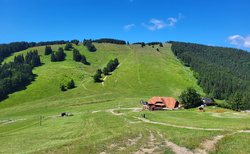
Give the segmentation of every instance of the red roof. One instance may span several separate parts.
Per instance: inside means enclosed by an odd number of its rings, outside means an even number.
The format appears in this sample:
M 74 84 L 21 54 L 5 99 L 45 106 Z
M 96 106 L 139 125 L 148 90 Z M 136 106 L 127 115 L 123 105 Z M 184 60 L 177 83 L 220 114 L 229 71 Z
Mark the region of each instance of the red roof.
M 164 103 L 166 107 L 166 108 L 170 108 L 174 109 L 177 101 L 175 98 L 171 97 L 152 97 L 148 102 L 148 104 L 152 104 L 156 105 L 156 103 Z

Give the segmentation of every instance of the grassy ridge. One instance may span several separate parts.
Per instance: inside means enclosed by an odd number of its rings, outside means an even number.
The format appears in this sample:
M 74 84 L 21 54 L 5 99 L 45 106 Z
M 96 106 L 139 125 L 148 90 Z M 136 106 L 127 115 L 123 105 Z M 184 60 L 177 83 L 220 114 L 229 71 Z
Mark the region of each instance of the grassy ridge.
M 151 148 L 149 136 L 153 135 L 155 139 L 154 146 L 156 147 L 155 152 L 163 153 L 165 152 L 169 153 L 173 151 L 166 147 L 165 138 L 180 146 L 186 147 L 191 150 L 202 147 L 200 143 L 215 136 L 229 133 L 222 131 L 215 131 L 191 130 L 160 125 L 142 122 L 134 117 L 140 117 L 140 110 L 123 110 L 115 112 L 123 115 L 112 115 L 107 109 L 128 108 L 137 107 L 141 108 L 139 101 L 143 99 L 147 100 L 153 96 L 166 96 L 178 98 L 182 90 L 189 86 L 194 86 L 203 93 L 201 88 L 195 84 L 196 80 L 192 75 L 191 69 L 184 68 L 181 64 L 174 56 L 170 49 L 171 44 L 164 44 L 162 48 L 157 46 L 153 48 L 150 46 L 141 47 L 140 45 L 120 45 L 105 43 L 94 43 L 97 49 L 94 53 L 90 52 L 82 45 L 74 46 L 85 56 L 90 65 L 85 65 L 79 62 L 73 61 L 73 55 L 72 51 L 65 51 L 66 55 L 66 60 L 62 62 L 50 62 L 50 55 L 44 56 L 44 46 L 36 47 L 19 52 L 8 58 L 4 62 L 12 61 L 14 56 L 18 54 L 23 54 L 32 49 L 37 49 L 41 58 L 43 65 L 32 70 L 37 76 L 35 80 L 24 90 L 9 95 L 9 98 L 0 103 L 0 140 L 5 141 L 0 147 L 0 153 L 31 153 L 35 152 L 42 153 L 56 153 L 60 152 L 65 153 L 78 153 L 83 151 L 87 153 L 98 153 L 104 151 L 110 153 L 116 152 L 127 153 L 135 152 L 146 147 Z M 213 113 L 209 108 L 204 112 L 198 112 L 196 110 L 188 110 L 169 112 L 152 112 L 146 113 L 149 120 L 169 123 L 174 125 L 189 126 L 193 126 L 201 128 L 211 128 L 230 129 L 233 131 L 240 129 L 244 130 L 249 129 L 248 125 L 250 117 L 244 114 L 236 115 L 232 112 L 228 110 L 229 113 L 221 114 Z M 92 76 L 98 68 L 103 69 L 109 61 L 115 58 L 119 59 L 120 65 L 112 74 L 106 78 L 103 87 L 101 83 L 94 83 Z M 76 84 L 76 88 L 69 90 L 65 92 L 61 92 L 59 86 L 66 83 L 73 78 Z M 62 118 L 57 116 L 62 112 L 74 113 L 74 116 Z M 143 136 L 134 144 L 128 144 L 131 139 L 139 138 L 140 134 Z M 63 47 L 65 45 L 52 45 L 53 51 L 57 51 L 59 47 Z M 237 120 L 221 118 L 234 116 L 241 117 Z M 42 120 L 42 126 L 39 126 L 39 120 L 38 116 L 45 116 Z M 8 118 L 18 121 L 5 124 Z M 233 143 L 238 143 L 239 138 L 236 136 Z M 156 51 L 156 47 L 160 48 L 160 52 Z M 92 111 L 100 111 L 96 113 L 92 113 Z M 162 134 L 163 138 L 158 134 Z

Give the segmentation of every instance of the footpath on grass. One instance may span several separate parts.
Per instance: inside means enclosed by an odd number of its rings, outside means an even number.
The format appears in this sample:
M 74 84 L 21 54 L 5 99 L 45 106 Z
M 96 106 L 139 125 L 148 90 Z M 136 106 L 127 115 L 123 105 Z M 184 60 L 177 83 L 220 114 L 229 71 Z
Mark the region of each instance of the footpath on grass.
M 172 149 L 172 151 L 178 154 L 184 154 L 182 153 L 189 154 L 194 154 L 192 153 L 199 154 L 206 154 L 209 152 L 215 151 L 216 149 L 215 147 L 218 142 L 223 138 L 227 136 L 233 135 L 237 133 L 250 133 L 250 130 L 240 130 L 224 129 L 204 128 L 194 127 L 184 126 L 180 126 L 166 123 L 160 122 L 151 121 L 147 119 L 133 116 L 133 118 L 135 118 L 147 123 L 157 124 L 167 126 L 178 128 L 190 129 L 194 130 L 198 130 L 217 131 L 233 131 L 235 132 L 225 135 L 219 135 L 215 136 L 212 140 L 207 140 L 201 143 L 201 144 L 204 149 L 196 148 L 193 153 L 191 150 L 190 150 L 184 147 L 181 147 L 172 142 L 171 142 L 166 139 L 165 140 L 166 146 Z M 157 146 L 153 146 L 150 148 L 143 148 L 136 152 L 134 153 L 153 153 L 154 150 L 158 148 Z M 149 137 L 150 143 L 149 145 L 158 145 L 158 143 L 153 143 L 154 140 L 153 135 L 149 129 L 150 133 Z M 106 110 L 112 113 L 113 115 L 120 116 L 125 114 L 123 113 L 116 113 L 113 111 L 118 109 L 109 109 L 111 110 Z M 163 137 L 164 139 L 163 135 L 158 132 L 159 136 Z M 131 109 L 136 110 L 136 108 L 125 108 L 127 109 Z

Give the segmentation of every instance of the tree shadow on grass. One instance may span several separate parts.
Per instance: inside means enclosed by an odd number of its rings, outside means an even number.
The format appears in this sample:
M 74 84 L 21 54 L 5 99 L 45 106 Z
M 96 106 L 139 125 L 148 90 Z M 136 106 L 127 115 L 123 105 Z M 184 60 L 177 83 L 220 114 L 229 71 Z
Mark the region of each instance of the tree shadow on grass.
M 92 65 L 88 62 L 87 62 L 83 64 L 90 66 L 88 65 Z

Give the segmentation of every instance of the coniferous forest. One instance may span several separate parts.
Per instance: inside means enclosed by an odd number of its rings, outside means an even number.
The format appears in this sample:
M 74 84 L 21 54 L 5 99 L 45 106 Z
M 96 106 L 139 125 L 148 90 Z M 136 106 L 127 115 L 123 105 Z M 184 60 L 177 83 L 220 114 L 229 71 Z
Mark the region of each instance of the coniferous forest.
M 40 58 L 38 54 L 37 50 L 32 51 L 28 52 L 26 56 L 20 55 L 14 57 L 14 62 L 6 63 L 0 66 L 0 101 L 6 98 L 7 98 L 8 94 L 12 93 L 23 87 L 28 84 L 34 79 L 34 75 L 32 71 L 32 68 L 41 65 Z
M 171 41 L 168 43 L 172 43 L 172 50 L 175 55 L 183 62 L 185 66 L 189 66 L 195 72 L 194 75 L 197 79 L 198 84 L 203 88 L 204 92 L 208 94 L 211 97 L 218 99 L 226 99 L 231 108 L 235 110 L 242 110 L 250 108 L 250 54 L 246 51 L 241 50 L 232 48 L 216 47 L 190 43 L 176 42 Z
M 173 44 L 171 48 L 174 54 L 181 60 L 184 65 L 189 67 L 194 71 L 194 75 L 197 79 L 198 84 L 202 87 L 205 93 L 210 97 L 223 100 L 224 99 L 228 102 L 227 107 L 236 110 L 250 109 L 250 53 L 242 50 L 230 48 L 207 46 L 198 44 L 169 41 Z M 14 92 L 28 84 L 35 78 L 31 68 L 41 65 L 40 58 L 37 51 L 34 51 L 28 52 L 26 56 L 20 55 L 14 58 L 14 62 L 0 65 L 0 100 L 5 99 L 10 93 Z M 51 61 L 64 61 L 65 55 L 63 48 L 59 48 L 58 52 L 53 52 L 49 45 L 58 44 L 65 44 L 72 45 L 67 41 L 53 41 L 51 42 L 42 42 L 38 43 L 32 42 L 16 42 L 8 44 L 0 44 L 0 63 L 5 58 L 16 52 L 35 46 L 46 45 L 45 50 L 45 55 L 51 54 Z M 84 39 L 83 45 L 87 47 L 89 51 L 94 52 L 96 49 L 92 42 L 104 43 L 126 44 L 125 41 L 112 39 L 101 39 L 93 41 Z M 75 48 L 73 51 L 73 59 L 76 61 L 80 61 L 85 64 L 88 64 L 85 56 L 80 54 Z M 108 74 L 113 71 L 108 66 L 103 69 L 104 74 Z M 162 46 L 162 43 L 158 42 L 149 42 L 147 45 L 158 45 Z M 78 44 L 79 40 L 72 40 L 71 42 Z M 142 41 L 142 47 L 146 45 L 146 44 Z M 68 50 L 72 47 L 71 45 Z
M 63 41 L 55 41 L 39 42 L 40 43 L 33 42 L 27 43 L 29 42 L 15 42 L 7 44 L 0 44 L 0 64 L 2 63 L 3 59 L 11 55 L 12 53 L 27 49 L 30 47 L 39 46 L 48 45 L 61 44 L 65 44 L 70 41 L 65 41 L 61 40 Z

